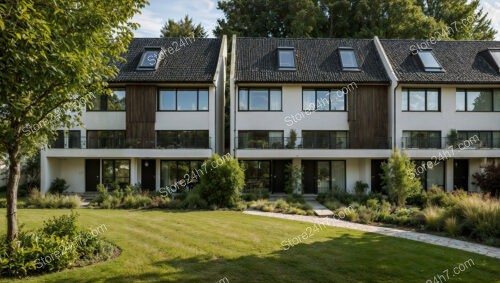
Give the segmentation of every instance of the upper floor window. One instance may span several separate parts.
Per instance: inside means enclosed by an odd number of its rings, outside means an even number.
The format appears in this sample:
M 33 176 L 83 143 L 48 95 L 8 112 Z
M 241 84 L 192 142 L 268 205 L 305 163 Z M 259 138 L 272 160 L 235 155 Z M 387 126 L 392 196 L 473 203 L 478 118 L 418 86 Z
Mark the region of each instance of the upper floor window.
M 437 89 L 403 89 L 402 94 L 402 111 L 421 111 L 440 112 L 440 91 Z
M 138 70 L 156 70 L 156 69 L 159 64 L 160 59 L 161 61 L 161 48 L 157 47 L 146 47 L 144 52 L 141 57 L 139 64 L 137 67 Z
M 338 89 L 303 89 L 303 103 L 302 108 L 303 110 L 314 111 L 314 110 L 321 111 L 346 111 L 347 102 L 346 95 L 342 90 Z
M 163 89 L 159 91 L 158 111 L 209 111 L 209 106 L 208 89 Z
M 467 143 L 463 142 L 466 140 L 469 140 L 470 144 L 469 148 L 500 148 L 500 131 L 458 131 L 458 141 L 467 147 Z
M 93 98 L 92 102 L 92 106 L 87 109 L 89 111 L 124 111 L 126 108 L 126 90 L 123 88 L 117 88 L 112 90 L 112 96 L 104 95 L 97 95 Z
M 341 62 L 343 72 L 344 71 L 359 71 L 359 67 L 355 53 L 353 48 L 351 47 L 339 47 L 340 60 Z
M 417 54 L 418 54 L 420 61 L 422 64 L 426 72 L 443 72 L 444 70 L 440 64 L 437 60 L 432 52 L 432 50 L 419 50 Z
M 187 148 L 208 149 L 210 140 L 209 137 L 209 130 L 194 130 L 178 131 L 174 130 L 172 131 L 164 130 L 161 131 L 157 131 L 157 147 L 162 148 L 170 149 L 181 148 Z
M 456 95 L 456 111 L 484 112 L 500 111 L 500 90 L 457 90 Z
M 87 148 L 93 149 L 110 148 L 125 148 L 125 131 L 121 130 L 87 130 Z
M 493 60 L 496 65 L 498 71 L 500 72 L 500 49 L 489 49 L 489 52 Z
M 281 89 L 249 88 L 243 88 L 239 90 L 239 105 L 238 109 L 241 111 L 282 111 L 282 93 Z
M 256 148 L 267 149 L 271 148 L 276 149 L 284 147 L 284 131 L 270 131 L 257 130 L 253 131 L 238 131 L 238 148 Z
M 279 47 L 278 50 L 278 64 L 279 70 L 296 70 L 296 66 L 294 52 L 294 48 L 292 47 Z
M 310 149 L 344 149 L 349 148 L 349 133 L 346 131 L 302 131 L 303 148 Z
M 402 148 L 441 148 L 441 131 L 403 131 L 402 144 Z

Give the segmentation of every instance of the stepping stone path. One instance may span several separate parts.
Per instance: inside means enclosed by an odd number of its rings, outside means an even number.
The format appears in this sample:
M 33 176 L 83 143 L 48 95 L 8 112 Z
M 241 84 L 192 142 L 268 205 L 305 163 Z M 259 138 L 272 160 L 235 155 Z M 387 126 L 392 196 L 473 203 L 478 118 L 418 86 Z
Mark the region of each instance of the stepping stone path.
M 500 259 L 500 249 L 493 247 L 483 245 L 439 236 L 402 230 L 391 228 L 374 226 L 355 223 L 331 218 L 323 218 L 311 216 L 294 215 L 247 210 L 242 213 L 251 215 L 255 215 L 285 219 L 312 223 L 323 224 L 329 226 L 351 229 L 394 237 L 402 238 L 431 244 L 446 247 L 452 248 Z

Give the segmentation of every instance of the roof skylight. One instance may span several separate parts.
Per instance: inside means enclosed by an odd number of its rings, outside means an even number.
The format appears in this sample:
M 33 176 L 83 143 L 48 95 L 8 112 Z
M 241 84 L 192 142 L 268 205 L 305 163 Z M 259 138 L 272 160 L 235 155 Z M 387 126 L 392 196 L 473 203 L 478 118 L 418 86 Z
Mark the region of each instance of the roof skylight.
M 292 47 L 278 47 L 278 64 L 279 70 L 296 70 L 296 65 L 295 61 L 294 48 Z
M 489 52 L 495 63 L 499 72 L 500 72 L 500 49 L 489 49 Z
M 142 55 L 137 68 L 139 70 L 156 70 L 162 57 L 161 51 L 161 47 L 146 47 L 144 52 Z
M 418 50 L 417 54 L 418 54 L 420 60 L 426 72 L 444 72 L 443 68 L 437 60 L 432 52 L 433 51 L 429 49 L 427 50 Z
M 339 51 L 342 68 L 343 71 L 358 71 L 360 70 L 354 50 L 352 47 L 339 47 Z

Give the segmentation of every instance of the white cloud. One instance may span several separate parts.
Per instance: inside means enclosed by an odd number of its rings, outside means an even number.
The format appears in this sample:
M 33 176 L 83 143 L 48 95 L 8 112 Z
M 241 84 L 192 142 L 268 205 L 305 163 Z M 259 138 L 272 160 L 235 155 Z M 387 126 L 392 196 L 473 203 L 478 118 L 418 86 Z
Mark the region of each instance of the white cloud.
M 492 20 L 492 24 L 495 29 L 497 30 L 496 39 L 496 40 L 500 40 L 500 3 L 496 0 L 484 0 L 482 1 L 483 11 L 488 13 L 488 17 Z

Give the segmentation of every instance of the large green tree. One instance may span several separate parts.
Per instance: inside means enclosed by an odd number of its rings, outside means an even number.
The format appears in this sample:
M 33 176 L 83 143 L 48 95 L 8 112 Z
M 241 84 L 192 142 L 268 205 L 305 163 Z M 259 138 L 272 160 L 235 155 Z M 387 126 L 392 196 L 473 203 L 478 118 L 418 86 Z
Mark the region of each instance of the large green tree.
M 195 25 L 193 23 L 193 19 L 186 15 L 185 18 L 180 20 L 176 23 L 173 19 L 169 19 L 164 25 L 161 30 L 161 37 L 193 37 L 198 38 L 203 37 L 207 37 L 207 33 L 201 24 Z
M 111 93 L 106 87 L 106 80 L 113 77 L 118 73 L 114 64 L 123 59 L 119 56 L 125 52 L 133 35 L 132 30 L 138 26 L 129 20 L 147 4 L 147 0 L 87 0 L 83 1 L 55 0 L 5 0 L 0 5 L 0 45 L 2 49 L 0 60 L 0 155 L 7 154 L 9 170 L 7 189 L 7 241 L 14 241 L 18 236 L 17 213 L 17 197 L 20 172 L 20 165 L 22 158 L 32 155 L 54 138 L 56 127 L 70 127 L 81 122 L 79 118 L 85 106 L 89 105 L 94 93 Z
M 366 38 L 376 35 L 383 38 L 418 38 L 422 39 L 436 37 L 443 39 L 493 39 L 495 32 L 487 15 L 481 9 L 478 0 L 468 3 L 468 0 L 258 0 L 254 1 L 236 0 L 220 0 L 217 7 L 224 13 L 224 19 L 219 19 L 218 24 L 214 31 L 217 36 L 224 34 L 236 34 L 240 36 L 291 37 L 361 37 Z
M 225 19 L 218 19 L 218 24 L 213 33 L 219 37 L 225 34 L 235 34 L 239 36 L 266 37 L 319 37 L 324 18 L 318 2 L 314 0 L 256 0 L 252 1 L 242 0 L 231 0 L 227 1 L 218 1 L 218 8 L 224 13 Z
M 491 24 L 491 19 L 488 18 L 487 13 L 484 13 L 481 7 L 479 0 L 416 0 L 417 5 L 419 5 L 426 16 L 432 17 L 437 21 L 441 21 L 448 26 L 448 37 L 452 39 L 461 40 L 490 40 L 494 39 L 496 33 Z

